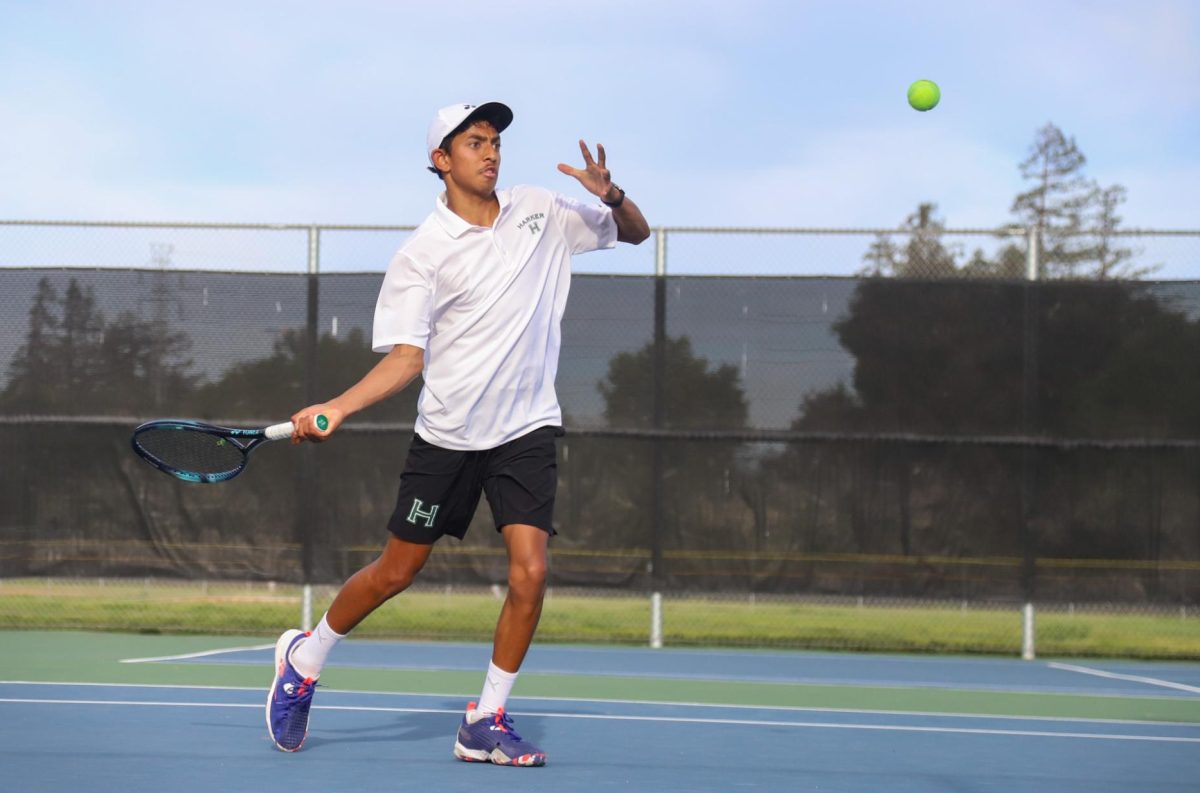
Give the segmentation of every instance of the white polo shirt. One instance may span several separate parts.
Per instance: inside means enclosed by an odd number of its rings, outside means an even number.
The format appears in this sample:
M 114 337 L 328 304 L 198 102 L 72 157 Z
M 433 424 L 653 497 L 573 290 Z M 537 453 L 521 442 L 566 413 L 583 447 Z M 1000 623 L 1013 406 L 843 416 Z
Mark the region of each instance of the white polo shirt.
M 501 211 L 492 227 L 473 226 L 448 209 L 443 192 L 434 211 L 401 246 L 390 263 L 379 294 L 374 318 L 373 350 L 385 353 L 400 343 L 425 349 L 424 386 L 419 397 L 416 432 L 430 444 L 456 450 L 491 449 L 541 426 L 563 423 L 555 387 L 561 337 L 561 322 L 569 291 L 571 255 L 614 246 L 618 232 L 610 209 L 602 205 L 589 205 L 538 187 L 518 186 L 497 192 Z

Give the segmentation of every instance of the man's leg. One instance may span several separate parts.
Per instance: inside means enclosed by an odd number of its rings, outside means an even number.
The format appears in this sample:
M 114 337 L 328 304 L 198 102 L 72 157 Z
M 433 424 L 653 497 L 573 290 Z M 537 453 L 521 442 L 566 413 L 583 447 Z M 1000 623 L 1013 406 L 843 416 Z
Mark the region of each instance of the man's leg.
M 502 527 L 509 558 L 508 593 L 498 621 L 494 636 L 493 654 L 477 710 L 485 714 L 495 714 L 504 708 L 531 642 L 540 618 L 545 590 L 546 568 L 546 549 L 549 536 L 545 531 L 529 525 L 513 524 Z
M 492 656 L 479 702 L 470 702 L 459 729 L 454 754 L 462 760 L 522 766 L 540 766 L 546 764 L 546 754 L 520 737 L 504 709 L 537 627 L 541 614 L 547 574 L 547 545 L 554 532 L 553 513 L 557 485 L 556 440 L 562 429 L 549 426 L 538 428 L 487 453 L 483 485 L 497 528 L 502 534 L 508 553 L 508 593 L 496 626 Z
M 505 706 L 540 619 L 546 583 L 546 552 L 549 536 L 545 530 L 526 524 L 507 524 L 501 530 L 508 550 L 509 564 L 509 589 L 495 632 L 492 658 L 479 702 L 469 705 L 455 745 L 455 755 L 464 760 L 523 766 L 540 766 L 546 763 L 546 754 L 518 735 L 505 711 Z
M 346 634 L 383 603 L 408 588 L 418 572 L 422 569 L 433 549 L 433 545 L 408 542 L 393 535 L 389 539 L 380 556 L 348 579 L 331 605 L 326 615 L 331 627 L 339 633 Z
M 283 751 L 298 751 L 305 740 L 314 687 L 329 654 L 340 639 L 385 601 L 407 588 L 425 563 L 433 546 L 404 541 L 392 535 L 378 558 L 352 576 L 342 587 L 330 608 L 311 636 L 295 629 L 286 631 L 275 644 L 275 677 L 269 691 L 266 710 L 267 725 L 276 746 Z
M 408 588 L 427 560 L 432 550 L 432 545 L 411 543 L 392 535 L 378 558 L 357 572 L 346 581 L 311 637 L 300 641 L 290 657 L 298 672 L 308 677 L 317 678 L 329 654 L 337 642 L 386 601 Z
M 509 563 L 508 576 L 509 590 L 495 630 L 492 660 L 500 668 L 513 674 L 519 670 L 530 645 L 541 615 L 546 584 L 548 532 L 536 527 L 519 524 L 503 526 L 501 531 L 507 547 Z

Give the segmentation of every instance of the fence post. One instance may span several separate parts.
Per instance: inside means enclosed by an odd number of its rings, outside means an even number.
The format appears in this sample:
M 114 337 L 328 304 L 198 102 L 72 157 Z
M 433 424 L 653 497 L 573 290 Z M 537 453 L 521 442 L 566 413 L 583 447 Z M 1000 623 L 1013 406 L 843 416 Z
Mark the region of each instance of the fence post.
M 1037 226 L 1033 226 L 1028 229 L 1027 236 L 1027 246 L 1026 279 L 1030 281 L 1035 281 L 1039 280 L 1039 253 L 1040 237 Z
M 656 591 L 651 594 L 651 616 L 650 639 L 650 647 L 654 649 L 661 649 L 663 645 L 663 629 L 662 596 L 661 592 Z
M 666 253 L 667 233 L 665 228 L 660 227 L 655 230 L 655 276 L 665 276 L 667 271 L 666 258 Z
M 666 230 L 658 227 L 655 231 L 655 244 L 656 258 L 654 304 L 652 394 L 652 428 L 660 431 L 664 426 L 665 406 L 666 324 Z M 661 590 L 662 571 L 662 524 L 665 512 L 663 501 L 664 461 L 664 440 L 656 437 L 651 440 L 652 447 L 651 534 L 650 540 L 651 550 L 650 570 L 653 588 L 657 591 Z
M 309 583 L 304 583 L 302 590 L 302 597 L 300 626 L 302 631 L 311 631 L 314 625 L 313 616 L 313 601 L 312 597 L 313 593 L 312 585 Z
M 1035 639 L 1035 609 L 1032 602 L 1028 602 L 1024 604 L 1022 612 L 1022 660 L 1034 660 L 1036 656 Z
M 1022 433 L 1028 439 L 1038 431 L 1038 354 L 1038 326 L 1040 314 L 1038 288 L 1040 234 L 1035 226 L 1028 229 L 1026 282 L 1024 288 L 1022 423 Z M 1022 659 L 1031 660 L 1035 657 L 1034 604 L 1036 585 L 1036 540 L 1034 524 L 1037 483 L 1037 466 L 1036 451 L 1027 441 L 1021 450 L 1021 533 L 1023 557 L 1021 583 L 1024 602 L 1022 613 Z
M 300 619 L 301 625 L 312 627 L 311 586 L 317 577 L 317 547 L 315 526 L 318 498 L 316 491 L 319 479 L 316 459 L 311 447 L 299 450 L 297 486 L 297 535 L 301 545 L 303 595 Z M 318 399 L 317 353 L 319 340 L 318 317 L 319 313 L 320 227 L 313 225 L 308 228 L 306 324 L 303 358 L 303 384 L 305 404 L 314 404 Z

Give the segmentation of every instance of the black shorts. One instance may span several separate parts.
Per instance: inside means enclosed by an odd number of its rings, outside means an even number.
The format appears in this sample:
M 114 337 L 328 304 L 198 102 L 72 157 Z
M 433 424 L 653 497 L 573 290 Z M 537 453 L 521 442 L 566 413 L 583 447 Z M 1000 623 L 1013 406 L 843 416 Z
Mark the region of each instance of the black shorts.
M 493 449 L 480 451 L 448 450 L 429 443 L 417 435 L 413 436 L 399 488 L 396 507 L 387 528 L 400 539 L 417 544 L 433 544 L 444 534 L 464 538 L 483 492 L 486 496 L 498 530 L 508 524 L 526 524 L 540 528 L 554 536 L 553 511 L 557 485 L 556 438 L 564 434 L 561 427 L 548 426 L 539 428 Z

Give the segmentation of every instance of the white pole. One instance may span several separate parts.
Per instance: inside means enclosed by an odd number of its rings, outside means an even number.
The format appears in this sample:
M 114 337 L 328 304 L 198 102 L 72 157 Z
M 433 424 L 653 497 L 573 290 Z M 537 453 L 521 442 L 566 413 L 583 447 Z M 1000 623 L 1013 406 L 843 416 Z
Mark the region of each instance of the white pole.
M 655 239 L 655 276 L 666 276 L 666 249 L 667 237 L 666 230 L 662 227 L 655 229 L 654 233 Z
M 1025 604 L 1023 608 L 1022 631 L 1022 659 L 1027 661 L 1035 659 L 1035 613 L 1034 606 L 1031 602 Z
M 308 249 L 307 272 L 313 275 L 319 274 L 320 264 L 320 228 L 314 225 L 309 227 L 308 232 Z
M 1026 276 L 1027 280 L 1034 281 L 1039 280 L 1039 250 L 1040 238 L 1037 227 L 1035 226 L 1029 228 L 1027 236 L 1027 267 Z
M 302 592 L 301 629 L 304 631 L 310 631 L 313 627 L 313 613 L 312 588 L 311 584 L 304 584 Z
M 662 597 L 661 592 L 653 592 L 651 598 L 651 614 L 650 647 L 654 649 L 661 649 L 663 645 Z
M 310 275 L 317 275 L 320 270 L 320 227 L 313 225 L 308 228 L 308 255 L 307 270 Z M 314 624 L 313 620 L 312 585 L 306 582 L 303 586 L 301 617 L 301 629 L 305 631 L 311 631 Z M 333 336 L 337 334 L 336 317 L 333 321 Z

